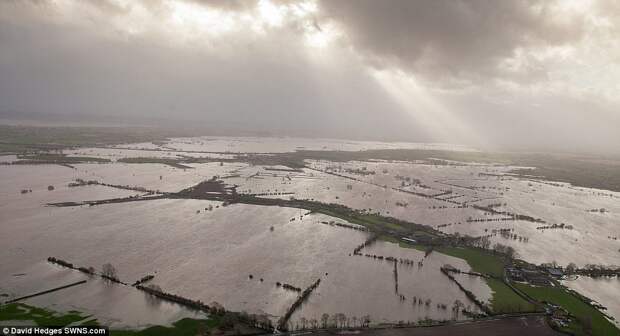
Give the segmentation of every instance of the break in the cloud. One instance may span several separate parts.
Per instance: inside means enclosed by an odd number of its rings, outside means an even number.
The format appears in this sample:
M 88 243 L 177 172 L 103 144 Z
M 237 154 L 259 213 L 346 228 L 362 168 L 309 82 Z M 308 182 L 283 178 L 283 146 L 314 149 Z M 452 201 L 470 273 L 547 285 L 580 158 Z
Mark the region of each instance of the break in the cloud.
M 261 0 L 257 1 L 176 0 L 120 1 L 33 0 L 0 2 L 0 110 L 53 115 L 127 117 L 139 119 L 272 132 L 286 134 L 456 142 L 492 147 L 612 151 L 620 152 L 620 64 L 620 6 L 614 0 L 500 1 L 466 0 L 406 1 Z

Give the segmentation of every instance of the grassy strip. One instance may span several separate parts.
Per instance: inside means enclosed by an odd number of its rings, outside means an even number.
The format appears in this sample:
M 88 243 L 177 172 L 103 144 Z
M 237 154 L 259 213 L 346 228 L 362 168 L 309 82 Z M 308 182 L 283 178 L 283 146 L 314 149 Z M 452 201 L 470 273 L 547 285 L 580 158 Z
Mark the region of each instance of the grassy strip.
M 435 247 L 435 251 L 444 254 L 465 260 L 470 266 L 474 272 L 483 273 L 502 278 L 503 274 L 504 263 L 501 257 L 484 251 L 479 249 L 462 247 L 452 247 L 442 246 L 440 247 Z M 490 301 L 493 312 L 499 314 L 507 313 L 530 312 L 536 311 L 536 307 L 517 294 L 501 280 L 494 278 L 485 279 L 493 293 Z M 400 247 L 416 249 L 420 251 L 426 251 L 427 247 L 419 244 L 411 244 L 388 235 L 380 235 L 379 239 L 399 244 Z
M 73 156 L 68 156 L 63 154 L 59 154 L 39 153 L 40 154 L 24 155 L 18 155 L 18 160 L 13 163 L 16 164 L 65 164 L 88 163 L 107 163 L 111 160 L 104 158 L 93 157 Z
M 475 272 L 486 274 L 496 277 L 500 277 L 503 276 L 504 263 L 502 259 L 498 256 L 478 249 L 470 248 L 456 247 L 443 246 L 435 248 L 435 250 L 444 254 L 459 258 L 466 260 Z
M 516 287 L 537 300 L 556 304 L 561 306 L 577 319 L 568 326 L 566 331 L 570 332 L 576 335 L 620 335 L 620 330 L 613 325 L 604 315 L 595 308 L 585 303 L 573 295 L 562 287 L 535 287 L 524 284 L 515 284 Z
M 310 210 L 320 213 L 345 220 L 349 222 L 367 227 L 370 231 L 382 233 L 383 232 L 391 232 L 391 234 L 409 235 L 414 234 L 419 238 L 424 237 L 429 241 L 437 237 L 432 228 L 424 227 L 424 226 L 378 215 L 370 214 L 363 214 L 348 209 L 344 211 L 340 211 L 335 207 L 330 210 L 329 205 L 324 205 Z
M 536 306 L 527 301 L 517 294 L 502 281 L 494 278 L 485 279 L 493 292 L 491 302 L 491 306 L 494 312 L 500 314 L 504 313 L 527 312 L 531 312 L 536 311 Z
M 388 225 L 388 223 L 380 220 L 370 215 L 354 215 L 338 211 L 336 211 L 326 208 L 319 208 L 313 211 L 324 214 L 333 217 L 340 218 L 349 222 L 367 227 L 370 231 L 380 231 L 384 230 L 388 227 L 394 228 L 394 225 Z M 395 230 L 402 229 L 398 225 Z
M 418 250 L 424 252 L 427 250 L 427 247 L 423 245 L 417 244 L 408 243 L 408 242 L 398 239 L 392 236 L 386 235 L 380 235 L 379 234 L 378 239 L 385 241 L 394 243 L 399 245 L 399 247 L 404 248 L 409 248 Z
M 127 158 L 122 158 L 117 160 L 117 162 L 125 163 L 138 164 L 145 164 L 143 163 L 152 164 L 161 164 L 168 165 L 175 168 L 184 169 L 191 169 L 194 167 L 187 166 L 180 163 L 180 160 L 166 158 L 136 157 L 131 157 Z
M 0 321 L 30 321 L 39 326 L 65 326 L 83 321 L 78 325 L 87 326 L 99 326 L 98 320 L 89 315 L 84 315 L 81 313 L 73 310 L 66 313 L 60 313 L 45 309 L 21 303 L 13 303 L 4 306 L 0 306 Z M 188 318 L 182 319 L 174 323 L 171 327 L 159 326 L 155 326 L 140 330 L 111 330 L 109 334 L 120 336 L 134 336 L 183 335 L 192 336 L 205 334 L 221 326 L 221 317 L 217 316 L 207 319 L 192 319 Z M 238 329 L 231 330 L 231 332 L 240 332 L 255 331 L 244 327 L 238 327 Z
M 159 326 L 155 326 L 140 330 L 111 330 L 110 334 L 116 336 L 164 336 L 171 335 L 190 336 L 207 334 L 208 331 L 215 329 L 220 325 L 220 319 L 215 319 L 199 320 L 195 319 L 185 318 L 173 323 L 172 327 Z
M 83 315 L 80 313 L 75 311 L 71 311 L 65 314 L 57 313 L 49 310 L 20 303 L 14 303 L 3 306 L 0 306 L 0 321 L 12 321 L 16 320 L 25 321 L 32 321 L 40 326 L 64 326 L 84 320 L 92 316 L 89 315 Z M 90 319 L 81 324 L 90 326 L 94 325 L 98 325 L 96 319 Z
M 474 272 L 486 274 L 496 277 L 502 277 L 503 273 L 504 263 L 501 257 L 476 248 L 450 247 L 443 246 L 434 249 L 438 252 L 455 257 L 463 259 L 468 263 Z M 490 301 L 492 309 L 496 313 L 530 312 L 535 311 L 536 307 L 517 294 L 502 281 L 494 278 L 490 278 L 485 280 L 493 292 L 491 301 Z
M 375 214 L 364 213 L 341 204 L 325 203 L 315 201 L 292 199 L 262 198 L 244 194 L 240 194 L 230 199 L 231 203 L 239 203 L 268 206 L 276 206 L 305 209 L 311 212 L 319 213 L 342 219 L 354 224 L 358 224 L 366 227 L 371 231 L 376 233 L 397 236 L 401 235 L 406 236 L 411 235 L 415 235 L 416 239 L 428 242 L 439 237 L 439 232 L 430 227 L 402 220 L 391 217 L 387 217 Z M 183 191 L 175 194 L 176 196 L 193 198 L 194 196 Z M 201 195 L 205 199 L 209 199 L 202 195 Z

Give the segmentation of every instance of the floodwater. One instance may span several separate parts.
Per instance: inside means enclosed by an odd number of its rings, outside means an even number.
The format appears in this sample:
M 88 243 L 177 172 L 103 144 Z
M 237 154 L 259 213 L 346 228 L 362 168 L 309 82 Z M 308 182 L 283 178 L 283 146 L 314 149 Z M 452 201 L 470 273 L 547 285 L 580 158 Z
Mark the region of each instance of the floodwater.
M 357 178 L 361 181 L 338 179 L 352 186 L 350 192 L 336 184 L 329 191 L 340 190 L 339 200 L 329 199 L 319 193 L 311 194 L 314 198 L 342 203 L 359 209 L 370 208 L 374 210 L 380 208 L 383 214 L 432 226 L 447 233 L 457 232 L 474 236 L 490 235 L 493 230 L 510 229 L 517 237 L 528 237 L 527 242 L 517 239 L 507 239 L 499 235 L 491 236 L 492 242 L 513 246 L 521 258 L 537 264 L 557 261 L 561 266 L 573 262 L 580 266 L 588 264 L 620 265 L 620 193 L 593 189 L 574 187 L 565 183 L 554 183 L 505 177 L 496 177 L 479 174 L 503 174 L 514 167 L 475 164 L 452 166 L 437 166 L 426 164 L 349 162 L 336 164 L 344 169 L 365 169 L 375 174 L 359 175 L 337 172 Z M 547 223 L 535 223 L 521 220 L 490 221 L 507 216 L 490 214 L 471 208 L 458 208 L 453 204 L 441 200 L 441 198 L 463 203 L 480 205 L 501 204 L 494 209 L 540 218 Z M 430 199 L 389 189 L 390 187 L 435 195 L 448 191 L 452 192 L 447 195 Z M 408 177 L 418 179 L 425 188 L 417 186 L 402 186 L 403 181 L 396 176 Z M 544 229 L 540 227 L 561 224 L 570 225 L 573 229 Z M 356 202 L 349 200 L 359 196 L 360 192 L 372 195 L 364 198 L 365 202 Z M 313 166 L 324 171 L 329 163 L 317 162 Z M 406 203 L 406 207 L 396 206 L 396 201 Z M 467 222 L 471 219 L 484 221 Z M 321 185 L 321 180 L 312 180 Z M 606 211 L 588 211 L 594 209 Z
M 155 274 L 153 282 L 164 290 L 209 303 L 215 301 L 232 310 L 266 314 L 277 320 L 296 299 L 297 293 L 276 287 L 276 282 L 287 283 L 304 289 L 320 276 L 322 282 L 315 301 L 311 301 L 303 310 L 356 312 L 359 306 L 376 307 L 377 302 L 383 303 L 384 311 L 375 308 L 364 311 L 376 321 L 416 320 L 427 317 L 450 318 L 450 310 L 438 311 L 434 305 L 431 309 L 396 309 L 402 304 L 396 301 L 391 267 L 385 263 L 349 255 L 353 249 L 368 237 L 365 232 L 321 224 L 326 221 L 339 220 L 323 215 L 306 215 L 298 209 L 254 206 L 239 204 L 223 207 L 217 202 L 193 200 L 160 200 L 67 208 L 45 207 L 46 202 L 130 196 L 133 192 L 106 187 L 92 186 L 70 188 L 65 185 L 82 172 L 97 170 L 97 177 L 109 166 L 124 170 L 126 165 L 99 164 L 95 165 L 78 165 L 76 170 L 58 166 L 2 166 L 2 232 L 0 243 L 5 249 L 0 258 L 3 269 L 0 278 L 0 290 L 15 297 L 71 282 L 82 274 L 45 263 L 46 257 L 53 256 L 72 262 L 77 266 L 101 268 L 103 263 L 111 263 L 117 268 L 120 279 L 130 283 L 147 274 Z M 134 289 L 90 280 L 87 284 L 26 301 L 63 310 L 74 309 L 92 313 L 117 327 L 140 326 L 170 322 L 170 317 L 186 316 L 187 312 L 172 304 L 153 310 L 142 294 Z M 445 260 L 438 259 L 421 269 L 401 266 L 403 294 L 409 299 L 417 293 L 427 293 L 424 299 L 450 304 L 457 298 L 464 302 L 468 299 L 437 270 Z M 126 311 L 116 309 L 110 297 L 124 297 L 122 303 L 133 308 Z M 359 293 L 353 288 L 342 285 L 357 278 L 356 288 L 372 287 L 376 289 Z M 337 302 L 320 300 L 324 297 L 338 298 L 329 291 L 342 293 Z M 421 252 L 406 249 L 405 254 L 417 258 Z M 21 194 L 21 188 L 32 188 L 33 193 Z M 25 172 L 32 178 L 25 180 L 18 177 Z M 395 244 L 390 253 L 397 255 L 399 249 Z M 46 185 L 56 185 L 55 191 L 48 191 Z M 104 177 L 112 178 L 120 174 L 113 172 Z M 145 165 L 145 172 L 150 172 L 150 165 Z M 143 165 L 132 165 L 138 169 Z
M 15 155 L 0 155 L 0 163 L 9 163 L 17 160 L 17 156 Z
M 188 151 L 193 151 L 243 153 L 271 153 L 292 152 L 298 150 L 334 150 L 353 151 L 375 149 L 421 149 L 436 150 L 443 149 L 448 150 L 471 151 L 475 149 L 459 145 L 436 143 L 377 142 L 365 141 L 355 141 L 336 139 L 317 139 L 286 137 L 216 137 L 204 136 L 206 137 L 184 138 L 174 138 L 166 144 L 166 148 Z M 142 148 L 137 146 L 134 148 Z
M 84 319 L 98 318 L 99 323 L 115 329 L 140 328 L 156 325 L 163 325 L 167 326 L 183 318 L 205 318 L 205 314 L 186 309 L 182 306 L 153 298 L 131 287 L 113 284 L 96 277 L 89 277 L 79 272 L 45 262 L 40 261 L 21 271 L 2 278 L 0 292 L 11 292 L 9 299 L 47 289 L 55 288 L 86 279 L 86 284 L 74 286 L 41 296 L 26 299 L 20 302 L 61 312 L 76 310 L 86 315 L 95 315 Z
M 370 316 L 373 323 L 402 321 L 407 322 L 416 322 L 423 319 L 430 318 L 437 320 L 464 319 L 461 315 L 455 316 L 452 308 L 456 300 L 461 301 L 471 311 L 478 311 L 477 307 L 465 296 L 455 284 L 439 271 L 441 266 L 448 264 L 469 272 L 470 266 L 463 260 L 438 253 L 432 253 L 424 259 L 424 252 L 413 249 L 403 248 L 393 243 L 378 241 L 360 251 L 364 253 L 408 259 L 416 262 L 412 265 L 397 263 L 398 288 L 396 289 L 393 262 L 360 256 L 351 256 L 328 268 L 328 275 L 323 277 L 321 283 L 309 298 L 292 317 L 292 323 L 298 323 L 301 318 L 320 320 L 322 314 L 326 313 L 332 316 L 342 312 L 350 318 L 354 317 Z M 466 288 L 470 288 L 483 301 L 489 300 L 491 293 L 490 288 L 479 278 L 472 277 L 461 282 Z M 437 304 L 443 304 L 447 308 L 440 308 Z M 422 266 L 417 265 L 422 260 Z M 431 300 L 427 306 L 426 300 Z
M 322 278 L 321 290 L 341 292 L 341 302 L 351 302 L 347 307 L 329 301 L 316 304 L 318 310 L 343 309 L 352 311 L 362 303 L 369 307 L 385 301 L 385 307 L 395 308 L 391 268 L 386 264 L 349 256 L 353 249 L 367 238 L 367 233 L 320 223 L 336 219 L 321 215 L 305 215 L 297 209 L 243 205 L 239 204 L 222 208 L 218 202 L 191 200 L 157 200 L 74 208 L 45 208 L 48 217 L 53 219 L 53 226 L 33 212 L 14 221 L 9 215 L 3 225 L 10 226 L 19 221 L 21 236 L 3 235 L 0 242 L 10 252 L 1 254 L 6 277 L 22 273 L 30 274 L 29 268 L 50 256 L 55 256 L 81 266 L 99 267 L 108 261 L 117 268 L 121 280 L 132 282 L 147 274 L 156 274 L 153 282 L 166 291 L 207 302 L 217 301 L 229 309 L 267 314 L 274 319 L 283 314 L 295 299 L 297 294 L 277 287 L 276 282 L 287 283 L 302 288 L 308 287 L 318 276 Z M 466 300 L 455 285 L 449 282 L 437 269 L 445 260 L 427 264 L 430 271 L 402 268 L 404 294 L 424 293 L 435 302 L 451 303 L 456 298 Z M 370 315 L 385 320 L 396 321 L 407 317 L 413 320 L 427 316 L 438 317 L 434 312 L 392 309 L 386 311 L 369 310 Z M 342 285 L 350 278 L 358 278 L 357 287 L 372 286 L 377 290 L 365 296 L 352 291 L 347 294 Z M 34 287 L 21 288 L 19 278 L 9 282 L 0 278 L 1 283 L 11 285 L 2 289 L 17 296 L 35 291 Z M 90 302 L 108 302 L 109 291 L 92 289 L 95 293 L 81 289 L 70 292 L 89 293 Z M 52 295 L 36 299 L 37 303 L 57 303 Z M 420 252 L 407 249 L 407 255 L 418 257 Z M 127 313 L 130 321 L 143 318 Z M 97 306 L 85 306 L 85 310 L 95 310 L 98 316 Z M 358 301 L 347 301 L 349 294 L 357 297 Z M 73 307 L 81 307 L 79 302 L 70 302 Z
M 453 315 L 451 307 L 456 299 L 475 308 L 438 268 L 447 263 L 466 271 L 470 267 L 462 260 L 434 252 L 425 259 L 422 252 L 379 241 L 361 252 L 423 261 L 423 266 L 398 264 L 398 290 L 396 290 L 393 263 L 349 254 L 368 237 L 364 232 L 321 224 L 325 221 L 340 220 L 321 215 L 306 215 L 298 209 L 241 205 L 223 206 L 217 202 L 193 200 L 158 200 L 68 208 L 46 207 L 45 203 L 127 197 L 141 193 L 104 186 L 67 187 L 77 178 L 125 186 L 133 186 L 173 193 L 215 176 L 223 176 L 226 183 L 238 186 L 238 192 L 274 197 L 306 199 L 337 203 L 431 226 L 448 233 L 457 232 L 474 236 L 491 235 L 492 242 L 514 246 L 520 258 L 533 262 L 620 265 L 620 193 L 573 187 L 567 184 L 532 181 L 508 175 L 513 166 L 474 164 L 435 165 L 424 162 L 307 162 L 311 168 L 297 172 L 277 170 L 240 163 L 216 163 L 190 164 L 188 170 L 161 164 L 130 164 L 114 162 L 123 157 L 148 157 L 175 158 L 181 156 L 228 158 L 231 152 L 277 152 L 311 149 L 353 150 L 387 148 L 470 149 L 438 144 L 394 144 L 331 140 L 202 137 L 173 139 L 164 145 L 130 144 L 111 149 L 93 148 L 70 150 L 66 154 L 110 158 L 113 162 L 101 164 L 76 164 L 73 168 L 55 165 L 0 165 L 0 292 L 15 297 L 74 281 L 83 275 L 48 264 L 44 259 L 53 255 L 78 265 L 99 268 L 108 261 L 117 268 L 120 279 L 130 283 L 150 273 L 156 276 L 152 282 L 164 290 L 208 303 L 217 301 L 229 309 L 265 314 L 277 320 L 295 300 L 298 294 L 274 285 L 280 281 L 303 289 L 321 277 L 321 284 L 290 320 L 298 324 L 301 318 L 318 320 L 322 314 L 344 313 L 351 318 L 370 315 L 373 322 L 415 321 L 426 318 L 440 319 L 465 318 Z M 170 323 L 178 318 L 196 314 L 174 304 L 154 303 L 134 288 L 105 284 L 91 278 L 87 284 L 27 301 L 64 310 L 76 309 L 91 313 L 118 328 Z M 609 307 L 609 314 L 620 317 L 615 300 L 620 294 L 617 283 L 581 279 L 566 284 Z M 494 205 L 499 209 L 543 219 L 547 224 L 510 220 L 469 207 L 460 207 L 450 201 L 468 205 Z M 491 291 L 480 278 L 461 275 L 456 278 L 484 302 L 490 299 Z M 540 229 L 553 223 L 571 225 L 571 229 Z M 511 238 L 491 232 L 510 228 Z M 413 297 L 432 303 L 413 305 Z
M 580 293 L 597 302 L 607 308 L 604 313 L 613 317 L 614 317 L 614 323 L 618 326 L 620 326 L 620 302 L 619 298 L 620 288 L 620 278 L 612 278 L 606 277 L 594 278 L 581 276 L 574 280 L 568 280 L 561 282 L 566 286 Z

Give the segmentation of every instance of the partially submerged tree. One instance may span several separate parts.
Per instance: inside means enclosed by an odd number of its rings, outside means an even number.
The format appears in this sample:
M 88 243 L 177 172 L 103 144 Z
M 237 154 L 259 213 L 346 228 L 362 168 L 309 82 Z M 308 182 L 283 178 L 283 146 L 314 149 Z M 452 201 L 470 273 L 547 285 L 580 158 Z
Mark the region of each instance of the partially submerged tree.
M 115 268 L 112 264 L 108 263 L 107 263 L 102 266 L 102 276 L 112 279 L 118 280 L 117 270 Z

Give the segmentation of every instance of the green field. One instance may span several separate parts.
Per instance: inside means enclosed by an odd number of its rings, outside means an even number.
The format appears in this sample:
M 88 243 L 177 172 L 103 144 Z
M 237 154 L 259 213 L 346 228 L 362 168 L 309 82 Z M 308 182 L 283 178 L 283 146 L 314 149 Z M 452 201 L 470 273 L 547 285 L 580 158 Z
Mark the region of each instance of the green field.
M 98 146 L 141 142 L 162 141 L 173 136 L 191 135 L 184 132 L 145 127 L 57 127 L 0 125 L 0 153 L 12 153 L 35 152 L 45 150 L 52 150 L 82 146 Z
M 406 248 L 415 249 L 423 252 L 427 250 L 428 247 L 423 245 L 409 243 L 400 239 L 387 235 L 379 235 L 379 239 L 385 241 L 391 242 L 397 244 L 402 248 Z
M 423 238 L 429 241 L 438 237 L 436 231 L 430 227 L 389 217 L 373 214 L 366 213 L 352 209 L 340 204 L 331 204 L 308 200 L 299 199 L 290 199 L 292 200 L 280 199 L 262 198 L 249 195 L 239 195 L 233 202 L 248 204 L 268 206 L 278 206 L 305 209 L 311 212 L 319 213 L 342 219 L 350 223 L 361 225 L 378 234 L 397 236 L 406 235 L 414 235 L 419 238 Z
M 487 283 L 493 292 L 493 295 L 491 301 L 491 307 L 495 313 L 533 312 L 536 311 L 536 306 L 527 301 L 517 294 L 501 280 L 492 278 L 487 280 Z
M 98 321 L 90 315 L 86 315 L 76 311 L 70 311 L 66 313 L 60 313 L 45 309 L 21 303 L 14 303 L 6 305 L 0 306 L 0 321 L 32 321 L 34 325 L 41 326 L 65 326 L 69 325 L 82 326 L 95 326 L 99 325 Z M 187 318 L 179 320 L 169 327 L 163 326 L 155 326 L 140 330 L 111 330 L 110 335 L 127 336 L 158 336 L 173 335 L 190 336 L 206 334 L 210 331 L 219 328 L 223 325 L 223 317 L 216 316 L 208 319 L 191 319 Z M 259 330 L 237 322 L 229 322 L 230 326 L 226 331 L 218 330 L 223 334 L 244 334 L 255 333 Z
M 172 327 L 158 326 L 150 327 L 139 331 L 129 330 L 111 330 L 110 334 L 118 336 L 160 336 L 173 335 L 190 336 L 206 334 L 207 331 L 215 329 L 219 324 L 219 320 L 213 319 L 203 320 L 199 320 L 186 318 L 175 322 Z
M 88 326 L 97 325 L 96 319 L 92 319 L 90 315 L 84 315 L 76 311 L 72 311 L 63 314 L 40 308 L 20 303 L 13 303 L 4 306 L 0 306 L 0 321 L 32 321 L 40 326 L 65 326 L 69 324 L 76 323 L 79 325 L 86 325 Z
M 444 254 L 459 258 L 466 260 L 475 272 L 486 274 L 496 277 L 500 277 L 503 276 L 504 263 L 501 257 L 479 249 L 458 247 L 440 247 L 435 250 Z
M 453 247 L 439 247 L 435 251 L 448 255 L 466 260 L 474 272 L 487 274 L 498 278 L 492 278 L 486 279 L 487 283 L 493 292 L 491 303 L 491 307 L 495 313 L 526 312 L 536 311 L 536 307 L 517 294 L 501 280 L 497 279 L 503 276 L 504 263 L 500 256 L 478 249 L 473 248 Z
M 569 325 L 568 331 L 578 335 L 599 335 L 604 336 L 620 335 L 620 330 L 607 320 L 604 315 L 595 308 L 585 303 L 561 287 L 534 287 L 523 284 L 515 284 L 516 287 L 537 300 L 553 303 L 561 306 L 565 309 L 572 315 L 578 319 Z

